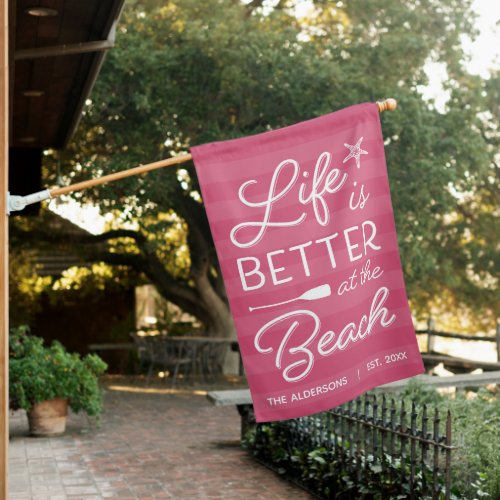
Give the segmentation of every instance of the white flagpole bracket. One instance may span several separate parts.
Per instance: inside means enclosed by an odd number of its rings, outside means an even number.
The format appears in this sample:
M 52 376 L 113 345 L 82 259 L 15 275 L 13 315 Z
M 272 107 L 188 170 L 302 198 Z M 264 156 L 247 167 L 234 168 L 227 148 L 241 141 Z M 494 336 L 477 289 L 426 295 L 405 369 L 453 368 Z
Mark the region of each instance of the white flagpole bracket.
M 46 200 L 52 198 L 50 190 L 46 189 L 41 191 L 24 196 L 12 195 L 8 192 L 7 195 L 7 213 L 9 216 L 11 212 L 23 210 L 26 206 L 32 204 Z

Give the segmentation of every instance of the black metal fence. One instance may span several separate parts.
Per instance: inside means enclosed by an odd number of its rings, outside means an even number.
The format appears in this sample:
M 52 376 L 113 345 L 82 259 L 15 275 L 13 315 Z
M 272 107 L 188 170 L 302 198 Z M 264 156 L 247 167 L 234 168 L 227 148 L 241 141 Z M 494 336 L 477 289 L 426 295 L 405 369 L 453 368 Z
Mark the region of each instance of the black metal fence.
M 269 424 L 256 425 L 252 447 L 257 458 L 270 467 L 288 475 L 321 497 L 336 498 L 360 498 L 360 493 L 376 492 L 383 492 L 381 498 L 450 498 L 451 478 L 451 416 L 448 411 L 443 423 L 437 409 L 429 415 L 426 406 L 406 408 L 403 401 L 397 403 L 384 397 L 364 396 L 329 411 L 307 417 Z M 319 491 L 314 491 L 319 482 L 323 482 Z M 308 466 L 316 469 L 311 472 L 306 470 Z M 325 482 L 325 476 L 330 477 L 329 481 Z

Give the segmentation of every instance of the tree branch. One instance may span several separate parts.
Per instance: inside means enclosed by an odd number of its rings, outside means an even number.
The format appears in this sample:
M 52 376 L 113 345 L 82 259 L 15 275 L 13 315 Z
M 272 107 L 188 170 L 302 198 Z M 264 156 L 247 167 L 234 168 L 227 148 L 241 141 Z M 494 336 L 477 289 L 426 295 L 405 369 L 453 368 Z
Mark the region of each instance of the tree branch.
M 159 268 L 147 258 L 140 255 L 112 253 L 96 253 L 91 256 L 92 260 L 102 261 L 111 265 L 126 265 L 131 267 L 138 271 L 143 272 L 156 287 L 164 298 L 178 305 L 182 309 L 198 318 L 205 323 L 209 323 L 210 319 L 207 313 L 200 306 L 200 301 L 195 290 L 186 285 L 182 285 L 167 273 L 163 267 Z
M 89 260 L 95 262 L 99 261 L 104 262 L 111 265 L 122 265 L 131 267 L 136 270 L 140 272 L 144 270 L 146 264 L 146 260 L 140 255 L 136 254 L 126 254 L 103 252 L 96 252 L 96 253 L 88 255 Z
M 134 239 L 138 244 L 145 244 L 147 240 L 143 234 L 137 231 L 124 229 L 120 229 L 116 230 L 112 230 L 96 235 L 89 236 L 89 241 L 93 243 L 94 242 L 109 241 L 107 240 L 122 238 L 129 238 Z M 82 240 L 85 241 L 84 237 Z

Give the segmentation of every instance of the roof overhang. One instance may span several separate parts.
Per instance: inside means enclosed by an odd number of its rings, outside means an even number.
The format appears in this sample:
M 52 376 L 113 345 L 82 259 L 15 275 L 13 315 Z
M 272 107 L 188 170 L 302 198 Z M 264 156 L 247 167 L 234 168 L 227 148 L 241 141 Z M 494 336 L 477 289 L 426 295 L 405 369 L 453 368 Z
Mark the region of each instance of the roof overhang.
M 10 145 L 17 148 L 58 149 L 66 147 L 79 122 L 83 108 L 93 86 L 104 59 L 106 50 L 113 46 L 115 29 L 123 7 L 124 0 L 15 0 L 10 2 L 10 67 L 11 71 L 10 98 L 11 117 L 10 128 Z

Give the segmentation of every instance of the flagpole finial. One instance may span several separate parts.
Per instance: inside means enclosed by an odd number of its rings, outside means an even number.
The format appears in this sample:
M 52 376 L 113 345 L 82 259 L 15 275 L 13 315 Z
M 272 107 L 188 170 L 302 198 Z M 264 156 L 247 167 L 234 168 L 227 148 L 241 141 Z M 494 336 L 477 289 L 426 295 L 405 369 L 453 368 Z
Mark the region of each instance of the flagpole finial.
M 392 98 L 390 98 L 383 101 L 377 101 L 378 108 L 380 113 L 384 112 L 385 111 L 394 111 L 397 107 L 397 103 L 396 99 Z

